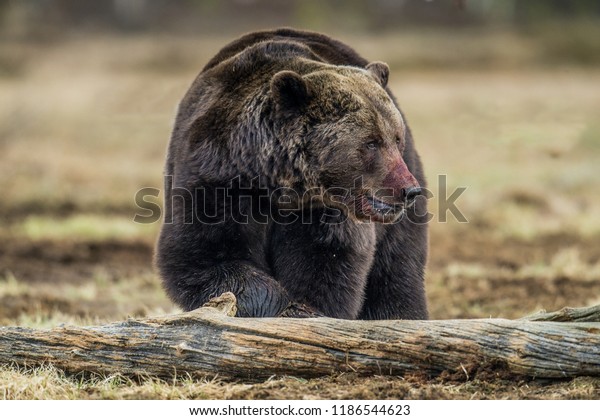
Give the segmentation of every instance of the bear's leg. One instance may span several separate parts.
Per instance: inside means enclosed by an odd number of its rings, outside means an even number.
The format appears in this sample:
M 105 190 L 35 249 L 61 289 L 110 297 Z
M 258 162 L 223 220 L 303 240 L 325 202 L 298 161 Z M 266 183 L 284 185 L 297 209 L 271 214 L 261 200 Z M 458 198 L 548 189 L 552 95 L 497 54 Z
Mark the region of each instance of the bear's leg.
M 373 320 L 380 319 L 427 319 L 428 315 L 424 284 L 424 273 L 427 256 L 427 227 L 423 224 L 415 224 L 408 220 L 404 220 L 394 225 L 378 225 L 378 243 L 374 262 L 369 275 L 366 290 L 366 298 L 359 319 Z
M 375 235 L 374 226 L 357 224 L 349 220 L 336 224 L 319 222 L 322 212 L 317 210 L 312 212 L 312 220 L 300 219 L 293 223 L 272 225 L 270 233 L 269 259 L 273 275 L 287 291 L 292 301 L 304 304 L 326 316 L 339 318 L 354 319 L 358 316 L 364 299 L 364 292 L 367 276 L 372 263 L 375 250 Z
M 245 232 L 232 231 L 240 225 L 227 225 L 205 226 L 197 224 L 180 226 L 172 224 L 163 226 L 157 249 L 156 263 L 161 273 L 165 289 L 174 302 L 186 310 L 196 309 L 212 298 L 229 291 L 236 295 L 238 311 L 237 315 L 243 317 L 263 317 L 276 316 L 282 313 L 290 303 L 287 293 L 270 274 L 266 264 L 260 262 L 260 257 L 251 253 L 252 241 Z

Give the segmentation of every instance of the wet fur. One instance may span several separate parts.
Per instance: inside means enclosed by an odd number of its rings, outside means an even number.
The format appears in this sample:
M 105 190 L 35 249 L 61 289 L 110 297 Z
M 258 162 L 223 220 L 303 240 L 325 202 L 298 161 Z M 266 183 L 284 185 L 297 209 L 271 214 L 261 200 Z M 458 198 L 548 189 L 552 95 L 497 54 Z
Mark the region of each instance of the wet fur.
M 269 216 L 258 222 L 238 223 L 249 208 L 259 209 L 259 216 L 272 212 L 272 203 L 259 197 L 281 186 L 296 190 L 301 197 L 306 190 L 319 189 L 325 184 L 345 183 L 349 176 L 336 169 L 354 158 L 343 139 L 352 134 L 343 118 L 357 118 L 372 122 L 372 115 L 385 115 L 385 92 L 367 102 L 357 93 L 382 75 L 369 79 L 367 72 L 357 74 L 357 68 L 366 69 L 368 62 L 347 46 L 320 34 L 284 29 L 249 34 L 224 47 L 203 69 L 181 102 L 168 151 L 165 173 L 165 218 L 174 222 L 164 224 L 157 244 L 156 263 L 169 296 L 185 310 L 191 310 L 228 290 L 238 296 L 239 316 L 276 316 L 284 313 L 291 303 L 301 303 L 327 316 L 354 319 L 426 319 L 427 312 L 423 280 L 427 254 L 427 227 L 420 215 L 426 214 L 425 199 L 405 211 L 407 217 L 395 224 L 361 223 L 318 205 L 304 210 L 313 222 L 309 224 L 287 220 L 287 224 L 275 223 Z M 311 101 L 300 115 L 293 115 L 294 104 L 274 100 L 271 90 L 273 76 L 280 71 L 291 71 L 314 79 L 307 94 Z M 426 186 L 422 169 L 409 128 L 404 127 L 403 161 L 421 186 Z M 196 221 L 194 211 L 200 197 L 194 193 L 197 188 L 208 209 L 216 209 L 215 219 Z M 241 205 L 240 211 L 223 201 L 217 190 L 223 187 L 229 187 L 233 202 Z M 343 224 L 320 223 L 322 217 L 344 219 Z M 222 213 L 228 217 L 225 223 L 213 223 Z M 231 188 L 230 179 L 236 179 L 238 188 Z M 353 66 L 346 70 L 331 66 Z M 342 140 L 327 142 L 333 136 Z M 319 130 L 308 131 L 319 123 Z M 250 190 L 254 198 L 245 198 Z

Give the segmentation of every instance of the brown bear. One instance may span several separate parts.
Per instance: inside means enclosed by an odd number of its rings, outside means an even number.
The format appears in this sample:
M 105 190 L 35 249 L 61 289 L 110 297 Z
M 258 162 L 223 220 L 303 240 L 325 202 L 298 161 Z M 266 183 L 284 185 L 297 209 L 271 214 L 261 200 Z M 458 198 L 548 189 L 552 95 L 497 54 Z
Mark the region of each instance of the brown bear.
M 228 290 L 238 298 L 238 316 L 255 317 L 320 315 L 350 319 L 427 319 L 424 285 L 424 269 L 427 257 L 426 201 L 422 196 L 425 185 L 422 167 L 409 128 L 387 86 L 389 67 L 381 62 L 369 63 L 346 45 L 321 34 L 287 29 L 250 33 L 225 46 L 202 70 L 180 103 L 168 151 L 165 172 L 165 219 L 157 246 L 156 262 L 169 297 L 185 310 L 192 310 Z

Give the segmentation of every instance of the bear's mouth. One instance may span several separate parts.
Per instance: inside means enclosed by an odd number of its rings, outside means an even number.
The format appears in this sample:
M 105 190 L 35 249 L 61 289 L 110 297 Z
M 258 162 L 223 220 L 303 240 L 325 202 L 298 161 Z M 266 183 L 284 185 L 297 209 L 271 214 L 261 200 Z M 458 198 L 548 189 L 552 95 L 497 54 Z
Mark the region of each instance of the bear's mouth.
M 386 223 L 392 223 L 396 221 L 404 214 L 405 206 L 401 203 L 390 203 L 382 200 L 374 196 L 371 195 L 367 196 L 363 196 L 357 209 L 356 216 L 359 220 Z
M 399 213 L 403 210 L 404 206 L 401 204 L 391 204 L 383 201 L 373 196 L 369 196 L 371 197 L 366 197 L 366 200 L 370 208 L 376 212 L 385 215 L 395 213 Z

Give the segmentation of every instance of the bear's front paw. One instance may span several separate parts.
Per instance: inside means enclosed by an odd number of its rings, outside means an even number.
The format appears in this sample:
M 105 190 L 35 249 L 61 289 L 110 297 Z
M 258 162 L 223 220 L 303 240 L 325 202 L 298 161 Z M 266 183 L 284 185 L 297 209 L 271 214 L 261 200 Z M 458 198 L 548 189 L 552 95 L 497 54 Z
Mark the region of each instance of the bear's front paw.
M 326 316 L 321 313 L 306 305 L 300 303 L 292 302 L 279 314 L 279 317 L 302 318 L 309 318 L 322 317 Z

